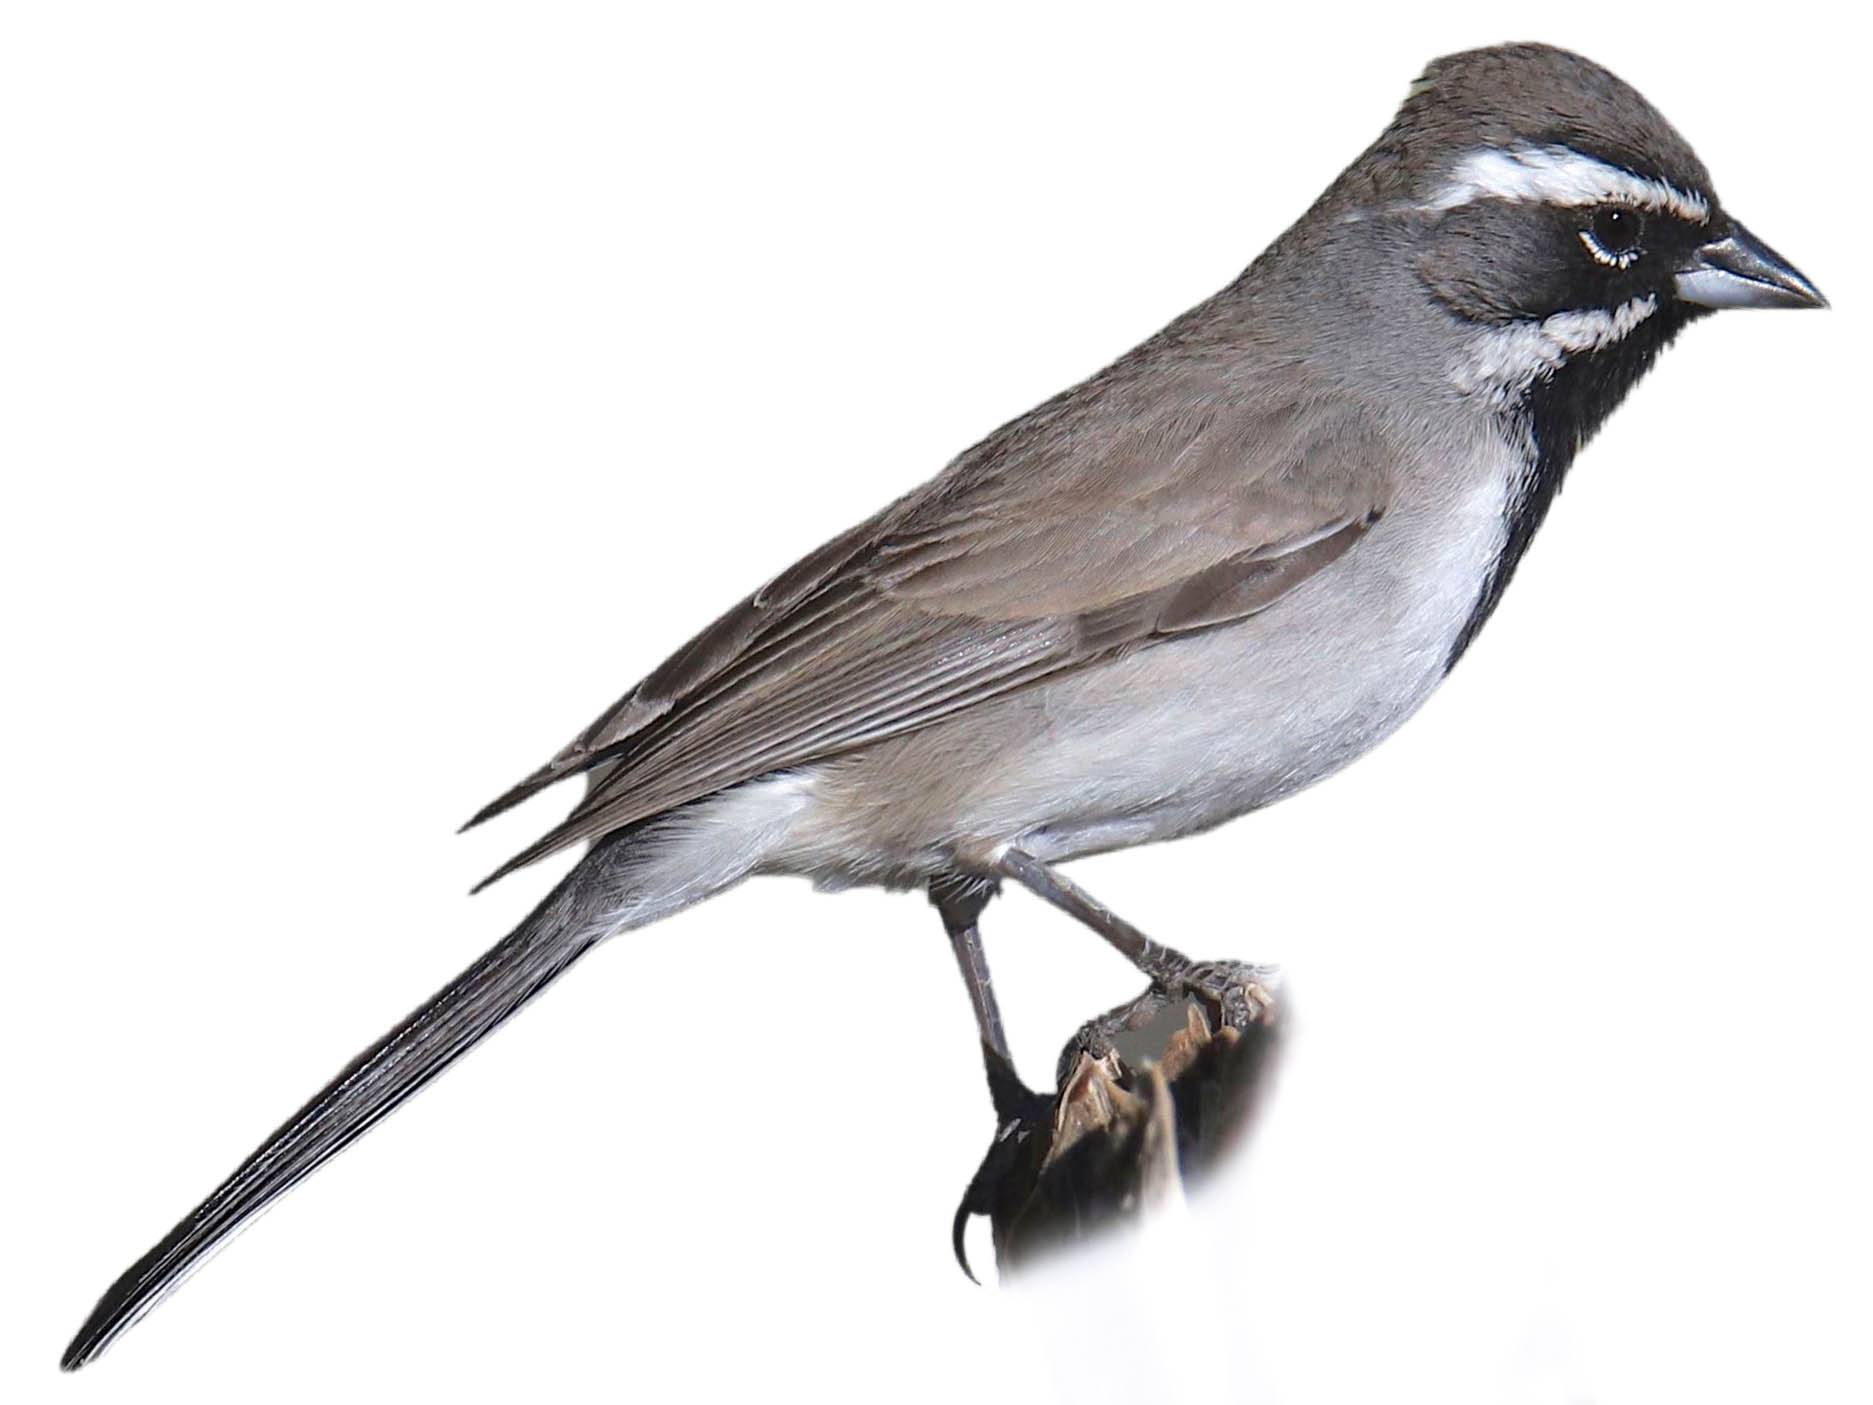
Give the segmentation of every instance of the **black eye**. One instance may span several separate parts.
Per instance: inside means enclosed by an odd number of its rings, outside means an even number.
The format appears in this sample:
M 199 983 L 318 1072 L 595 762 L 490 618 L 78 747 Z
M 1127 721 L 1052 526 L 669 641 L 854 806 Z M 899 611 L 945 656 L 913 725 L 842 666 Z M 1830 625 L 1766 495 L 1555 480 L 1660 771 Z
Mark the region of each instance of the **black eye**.
M 1582 239 L 1591 254 L 1600 262 L 1621 268 L 1627 267 L 1643 253 L 1645 218 L 1643 212 L 1625 206 L 1609 205 L 1598 208 L 1592 216 L 1589 228 L 1582 231 Z

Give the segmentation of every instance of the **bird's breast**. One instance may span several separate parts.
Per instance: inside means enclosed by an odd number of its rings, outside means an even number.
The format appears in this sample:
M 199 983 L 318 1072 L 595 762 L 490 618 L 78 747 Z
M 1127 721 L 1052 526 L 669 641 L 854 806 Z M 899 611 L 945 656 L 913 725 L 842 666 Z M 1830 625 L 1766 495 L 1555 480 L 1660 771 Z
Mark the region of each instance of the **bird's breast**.
M 1453 446 L 1401 480 L 1393 505 L 1357 547 L 1258 615 L 1193 636 L 1166 641 L 988 704 L 838 762 L 822 776 L 809 868 L 832 882 L 847 881 L 839 854 L 867 853 L 897 881 L 914 881 L 918 868 L 1016 843 L 1044 859 L 1061 859 L 1196 832 L 1272 802 L 1346 765 L 1392 732 L 1434 689 L 1502 547 L 1518 461 L 1500 439 L 1480 437 Z

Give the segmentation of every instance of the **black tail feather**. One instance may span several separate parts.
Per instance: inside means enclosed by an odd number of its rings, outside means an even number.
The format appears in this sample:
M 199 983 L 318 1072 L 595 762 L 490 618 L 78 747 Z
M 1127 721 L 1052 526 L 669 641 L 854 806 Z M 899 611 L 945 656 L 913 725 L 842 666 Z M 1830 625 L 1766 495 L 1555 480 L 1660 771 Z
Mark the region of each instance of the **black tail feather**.
M 363 1053 L 244 1162 L 232 1176 L 109 1287 L 64 1353 L 60 1367 L 73 1371 L 95 1358 L 244 1224 L 405 1101 L 486 1036 L 607 934 L 603 924 L 616 899 L 614 845 L 606 844 L 587 857 L 516 930 Z

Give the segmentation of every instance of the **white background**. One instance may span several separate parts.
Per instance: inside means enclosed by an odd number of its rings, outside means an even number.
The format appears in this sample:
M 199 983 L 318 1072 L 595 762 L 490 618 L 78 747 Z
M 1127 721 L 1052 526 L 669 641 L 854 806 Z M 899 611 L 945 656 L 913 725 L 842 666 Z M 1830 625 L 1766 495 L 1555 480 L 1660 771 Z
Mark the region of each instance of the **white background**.
M 1865 229 L 1860 41 L 1785 4 L 1775 34 L 1694 12 L 1601 5 L 1356 20 L 1339 7 L 930 8 L 925 12 L 373 5 L 19 5 L 0 39 L 4 267 L 5 1054 L 0 1396 L 18 1401 L 720 1398 L 1547 1401 L 1867 1400 L 1872 969 L 1865 913 Z M 554 799 L 463 839 L 451 831 L 744 590 L 1228 280 L 1376 134 L 1426 59 L 1548 23 L 1644 90 L 1699 146 L 1727 203 L 1835 298 L 1828 315 L 1727 314 L 1692 330 L 1584 457 L 1493 627 L 1418 721 L 1333 783 L 1198 841 L 1089 862 L 1075 876 L 1167 941 L 1287 966 L 1299 1028 L 1279 1097 L 1249 1158 L 1178 1227 L 1011 1292 L 971 1289 L 949 1260 L 947 1219 L 990 1131 L 967 1008 L 937 922 L 920 899 L 764 881 L 600 953 L 406 1111 L 316 1178 L 77 1379 L 52 1364 L 98 1291 L 358 1048 L 507 929 L 549 882 L 532 871 L 471 902 L 465 888 L 559 813 Z M 1031 899 L 993 907 L 986 932 L 1019 1058 L 1037 1082 L 1078 1020 L 1137 987 L 1117 957 Z

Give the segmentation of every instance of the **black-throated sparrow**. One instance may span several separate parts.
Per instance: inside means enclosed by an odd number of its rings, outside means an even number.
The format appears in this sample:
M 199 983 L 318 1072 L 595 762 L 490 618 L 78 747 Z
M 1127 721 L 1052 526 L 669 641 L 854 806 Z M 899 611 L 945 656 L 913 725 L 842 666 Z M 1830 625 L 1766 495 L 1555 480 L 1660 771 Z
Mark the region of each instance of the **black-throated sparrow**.
M 1001 428 L 922 487 L 810 555 L 704 630 L 540 770 L 477 815 L 482 821 L 559 780 L 583 774 L 588 790 L 568 819 L 500 872 L 588 839 L 593 849 L 520 927 L 352 1064 L 108 1291 L 66 1352 L 68 1369 L 95 1357 L 229 1234 L 439 1073 L 598 941 L 669 915 L 755 873 L 803 874 L 824 885 L 927 886 L 957 947 L 990 1057 L 1005 1052 L 974 923 L 999 880 L 1018 881 L 1101 931 L 1165 986 L 1206 989 L 1213 973 L 1148 940 L 1058 874 L 1060 860 L 1196 832 L 1276 800 L 1350 762 L 1396 728 L 1444 677 L 1493 610 L 1578 449 L 1681 326 L 1714 307 L 1822 305 L 1816 289 L 1720 208 L 1703 164 L 1633 89 L 1578 56 L 1531 44 L 1464 53 L 1433 63 L 1382 137 L 1242 277 L 1097 375 Z

